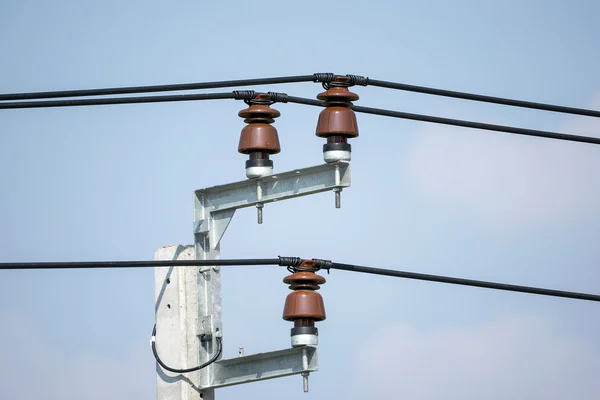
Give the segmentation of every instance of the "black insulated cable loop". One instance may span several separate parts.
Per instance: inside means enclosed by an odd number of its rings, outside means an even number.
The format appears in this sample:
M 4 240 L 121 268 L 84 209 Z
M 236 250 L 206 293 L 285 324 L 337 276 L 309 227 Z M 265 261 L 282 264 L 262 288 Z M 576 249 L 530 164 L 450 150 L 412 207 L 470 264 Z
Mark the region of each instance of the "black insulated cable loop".
M 178 369 L 167 366 L 160 358 L 157 351 L 155 341 L 156 343 L 156 324 L 155 324 L 152 332 L 151 345 L 153 354 L 157 363 L 164 369 L 171 372 L 181 374 L 185 373 L 194 372 L 204 368 L 210 365 L 215 362 L 219 358 L 222 353 L 223 348 L 222 343 L 222 338 L 218 336 L 216 338 L 218 349 L 214 356 L 206 362 L 198 366 L 184 369 Z
M 245 103 L 249 105 L 254 104 L 265 104 L 270 105 L 276 103 L 287 103 L 288 95 L 285 93 L 271 92 L 265 93 L 269 96 L 269 100 L 258 100 L 257 97 L 260 94 L 266 94 L 264 93 L 258 93 L 254 91 L 250 90 L 242 90 L 238 91 L 233 91 L 236 100 L 244 100 Z
M 293 268 L 289 267 L 288 266 L 288 271 L 293 272 L 291 273 L 300 272 L 318 272 L 321 268 L 316 264 L 315 263 L 314 267 L 309 267 L 303 266 L 301 265 Z
M 272 102 L 270 98 L 258 98 L 258 95 L 262 95 L 265 93 L 257 93 L 255 97 L 253 99 L 249 100 L 244 100 L 245 103 L 249 105 L 269 105 L 273 104 L 273 100 Z
M 303 259 L 298 257 L 283 257 L 279 256 L 280 261 L 279 265 L 287 267 L 287 269 L 290 273 L 303 272 L 317 272 L 322 269 L 327 270 L 328 274 L 332 264 L 332 261 L 328 260 L 318 259 L 312 259 L 312 261 L 315 261 L 314 267 L 306 267 L 302 266 Z
M 331 83 L 335 77 L 335 74 L 331 73 L 318 73 L 314 74 L 315 78 L 314 82 L 320 82 L 325 90 L 329 90 L 331 87 Z

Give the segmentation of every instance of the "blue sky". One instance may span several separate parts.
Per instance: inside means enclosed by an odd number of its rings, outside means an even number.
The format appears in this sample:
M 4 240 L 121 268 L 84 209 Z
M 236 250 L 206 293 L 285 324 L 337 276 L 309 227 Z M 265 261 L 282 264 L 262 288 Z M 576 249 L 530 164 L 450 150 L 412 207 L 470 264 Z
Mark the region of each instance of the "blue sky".
M 0 93 L 190 82 L 332 72 L 600 110 L 600 60 L 597 50 L 599 4 L 593 1 L 411 2 L 288 2 L 0 1 Z M 343 193 L 341 210 L 333 208 L 333 193 L 266 205 L 264 225 L 256 225 L 254 209 L 238 211 L 222 243 L 222 258 L 287 255 L 327 258 L 345 262 L 599 293 L 600 147 L 359 115 L 360 137 L 353 141 L 352 187 Z M 244 156 L 237 153 L 243 103 L 226 100 L 207 102 L 0 111 L 0 220 L 2 225 L 0 257 L 2 261 L 148 260 L 161 245 L 192 242 L 192 194 L 195 189 L 244 179 Z M 597 399 L 600 362 L 598 308 L 596 304 L 351 274 L 339 271 L 331 274 L 322 290 L 329 318 L 320 325 L 320 371 L 311 376 L 311 393 L 303 394 L 299 376 L 219 390 L 218 399 L 278 397 L 300 398 L 463 399 Z M 0 398 L 97 399 L 153 399 L 155 364 L 148 343 L 154 318 L 152 270 L 14 271 L 1 273 Z M 280 319 L 287 288 L 280 282 L 286 271 L 262 267 L 254 269 L 233 268 L 223 272 L 225 357 L 235 356 L 240 345 L 248 354 L 288 347 L 290 324 Z M 598 136 L 599 121 L 366 87 L 357 89 L 361 105 Z M 322 163 L 321 140 L 313 136 L 319 109 L 282 103 L 277 123 L 283 152 L 274 158 L 276 172 Z M 318 85 L 309 83 L 255 88 L 314 98 L 321 90 Z

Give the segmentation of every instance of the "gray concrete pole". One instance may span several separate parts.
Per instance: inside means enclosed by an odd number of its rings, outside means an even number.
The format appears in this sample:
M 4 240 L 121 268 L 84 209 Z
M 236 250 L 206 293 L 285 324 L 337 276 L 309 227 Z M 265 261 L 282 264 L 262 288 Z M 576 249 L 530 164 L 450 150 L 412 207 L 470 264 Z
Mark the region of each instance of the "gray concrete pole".
M 201 299 L 207 287 L 206 281 L 216 277 L 212 282 L 219 285 L 218 291 L 220 300 L 220 279 L 218 271 L 201 272 L 201 268 L 187 267 L 161 267 L 155 269 L 155 308 L 157 329 L 156 338 L 156 349 L 164 363 L 173 368 L 180 369 L 194 367 L 211 357 L 207 353 L 207 349 L 212 353 L 212 340 L 203 344 L 200 340 L 203 318 L 207 313 L 207 303 Z M 165 371 L 157 363 L 157 400 L 184 400 L 199 399 L 202 392 L 203 399 L 210 400 L 214 399 L 214 390 L 201 391 L 200 387 L 205 386 L 208 381 L 207 370 L 183 374 L 178 374 Z M 177 260 L 196 259 L 197 255 L 194 246 L 173 245 L 161 248 L 155 254 L 155 260 Z M 211 256 L 218 256 L 218 252 L 213 252 Z M 220 301 L 218 306 L 220 312 Z

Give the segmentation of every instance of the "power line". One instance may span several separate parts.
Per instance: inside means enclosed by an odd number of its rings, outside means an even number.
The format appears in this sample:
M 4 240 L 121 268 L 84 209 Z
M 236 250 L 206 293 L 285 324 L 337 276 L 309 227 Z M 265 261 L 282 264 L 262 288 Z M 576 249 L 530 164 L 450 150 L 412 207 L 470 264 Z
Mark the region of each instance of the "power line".
M 353 111 L 369 114 L 433 123 L 477 129 L 531 136 L 571 141 L 594 144 L 600 144 L 600 138 L 568 134 L 557 132 L 537 130 L 485 123 L 447 118 L 418 114 L 368 107 L 354 105 L 350 107 Z M 324 107 L 323 102 L 316 100 L 291 96 L 287 96 L 287 102 L 307 105 Z
M 244 266 L 273 265 L 284 266 L 293 271 L 300 271 L 304 269 L 299 267 L 303 259 L 294 257 L 277 257 L 279 258 L 255 259 L 228 259 L 206 260 L 164 260 L 142 261 L 111 261 L 89 262 L 42 262 L 20 263 L 0 263 L 0 270 L 62 269 L 122 268 L 178 267 L 195 266 Z M 460 285 L 507 291 L 600 302 L 600 295 L 525 286 L 501 283 L 460 278 L 386 269 L 333 262 L 328 260 L 318 260 L 316 270 L 323 269 L 328 271 L 332 269 L 394 277 Z
M 48 100 L 34 101 L 0 102 L 0 109 L 42 108 L 53 107 L 91 106 L 96 105 L 110 105 L 125 104 L 146 103 L 169 102 L 206 100 L 235 99 L 235 92 L 228 92 L 226 93 L 207 93 L 180 95 L 148 96 L 126 97 L 107 98 L 81 99 Z
M 193 266 L 197 267 L 202 266 L 245 266 L 268 265 L 280 265 L 280 258 L 271 258 L 269 259 L 228 259 L 206 260 L 163 260 L 141 261 L 105 261 L 83 262 L 32 262 L 10 263 L 0 263 L 0 270 L 21 270 L 44 269 L 91 269 L 114 268 L 143 268 L 166 267 L 171 266 L 176 267 Z
M 230 87 L 283 84 L 287 83 L 316 82 L 327 83 L 331 82 L 335 75 L 331 73 L 316 73 L 309 75 L 304 75 L 264 78 L 259 78 L 177 84 L 104 88 L 21 93 L 0 94 L 0 101 L 10 101 L 44 99 L 67 97 L 80 97 L 110 95 L 116 95 L 209 89 Z M 506 98 L 435 88 L 374 79 L 357 75 L 347 74 L 352 85 L 372 86 L 468 100 L 504 105 L 547 111 L 594 117 L 600 117 L 600 111 Z
M 249 100 L 255 97 L 256 92 L 247 90 L 220 93 L 207 93 L 183 95 L 149 96 L 88 99 L 76 99 L 36 101 L 25 101 L 0 103 L 0 109 L 34 108 L 82 106 L 166 102 L 226 99 L 240 99 Z M 354 111 L 369 114 L 455 126 L 530 136 L 586 143 L 595 144 L 600 144 L 600 138 L 591 137 L 548 131 L 537 130 L 500 125 L 432 116 L 384 109 L 353 105 L 351 107 Z M 292 96 L 282 93 L 268 92 L 274 102 L 285 102 L 307 105 L 324 107 L 324 102 L 317 100 Z
M 539 110 L 594 117 L 600 117 L 600 111 L 556 105 L 527 101 L 491 96 L 463 92 L 440 89 L 406 84 L 402 83 L 377 80 L 366 78 L 369 86 L 373 86 L 434 95 L 475 101 L 505 105 Z
M 209 89 L 231 87 L 264 85 L 305 82 L 327 82 L 334 78 L 332 73 L 316 73 L 315 74 L 294 76 L 233 80 L 177 84 L 107 88 L 72 90 L 54 91 L 23 93 L 0 94 L 0 101 L 10 101 L 23 100 L 44 99 L 66 97 L 79 97 L 109 95 L 117 95 L 160 92 Z
M 565 298 L 582 300 L 600 302 L 600 295 L 582 293 L 517 285 L 485 281 L 419 273 L 386 269 L 332 262 L 327 260 L 318 260 L 320 269 L 332 269 L 386 276 L 435 282 L 499 290 Z

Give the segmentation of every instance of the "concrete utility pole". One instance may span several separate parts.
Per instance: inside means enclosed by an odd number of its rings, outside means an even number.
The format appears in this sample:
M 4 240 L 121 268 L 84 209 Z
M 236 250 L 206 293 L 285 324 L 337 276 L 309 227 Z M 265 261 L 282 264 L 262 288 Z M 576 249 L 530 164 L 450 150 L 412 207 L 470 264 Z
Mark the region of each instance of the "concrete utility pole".
M 350 186 L 350 147 L 346 138 L 359 136 L 355 114 L 348 106 L 359 97 L 349 91 L 347 77 L 336 77 L 327 91 L 317 96 L 329 105 L 321 113 L 317 127 L 317 135 L 328 139 L 323 148 L 326 164 L 273 175 L 273 163 L 268 156 L 280 152 L 277 132 L 271 124 L 280 113 L 270 107 L 269 95 L 257 95 L 248 108 L 238 113 L 249 124 L 242 130 L 238 151 L 249 156 L 246 166 L 247 180 L 199 190 L 194 193 L 194 246 L 173 245 L 161 248 L 155 254 L 155 260 L 219 259 L 221 240 L 236 210 L 256 206 L 258 215 L 258 223 L 262 223 L 263 206 L 268 203 L 333 190 L 336 195 L 336 208 L 340 206 L 339 196 L 342 189 Z M 190 267 L 160 267 L 155 270 L 156 347 L 160 358 L 167 366 L 177 369 L 186 369 L 205 363 L 218 354 L 224 334 L 221 319 L 221 277 L 219 267 L 194 268 Z M 308 392 L 308 374 L 317 370 L 317 331 L 313 323 L 325 318 L 321 297 L 316 293 L 310 296 L 294 292 L 286 300 L 284 319 L 294 321 L 292 332 L 292 347 L 287 349 L 217 361 L 197 371 L 186 373 L 171 373 L 157 364 L 157 400 L 214 399 L 215 388 L 298 374 L 304 376 L 304 390 Z M 285 279 L 298 291 L 314 291 L 325 280 L 311 272 L 299 272 Z M 312 297 L 311 303 L 307 305 L 305 298 Z

